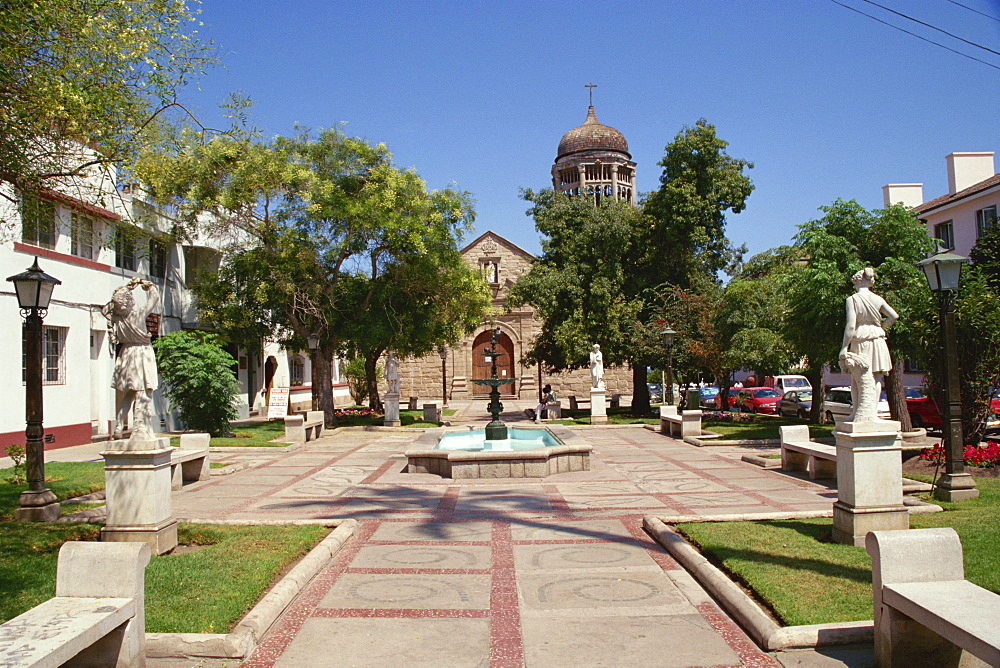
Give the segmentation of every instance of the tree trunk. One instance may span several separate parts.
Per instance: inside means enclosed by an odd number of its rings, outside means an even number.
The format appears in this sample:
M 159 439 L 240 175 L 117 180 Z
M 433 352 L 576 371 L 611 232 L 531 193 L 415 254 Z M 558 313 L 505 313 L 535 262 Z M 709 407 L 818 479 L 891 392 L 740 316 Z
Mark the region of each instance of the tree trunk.
M 331 371 L 333 353 L 331 349 L 321 346 L 311 354 L 312 370 L 311 376 L 312 384 L 313 408 L 324 412 L 326 426 L 332 426 L 336 423 L 333 395 Z
M 811 409 L 810 412 L 810 422 L 816 424 L 823 424 L 823 399 L 824 395 L 823 378 L 823 366 L 816 367 L 810 363 L 805 370 L 804 374 L 808 379 L 813 388 Z
M 633 392 L 631 408 L 631 415 L 634 417 L 648 417 L 651 411 L 650 399 L 647 382 L 647 373 L 645 365 L 636 362 L 632 362 L 633 382 Z
M 897 355 L 894 361 L 892 371 L 885 376 L 885 389 L 892 419 L 900 422 L 902 431 L 912 431 L 912 425 L 906 403 L 902 380 L 905 365 L 904 360 L 901 356 Z
M 731 389 L 732 385 L 731 373 L 727 371 L 721 375 L 718 383 L 719 389 L 719 410 L 725 413 L 728 409 L 728 402 L 729 390 Z
M 369 402 L 369 406 L 372 410 L 381 411 L 383 408 L 378 388 L 377 368 L 378 362 L 383 350 L 379 349 L 365 354 L 365 366 L 366 382 L 368 390 Z

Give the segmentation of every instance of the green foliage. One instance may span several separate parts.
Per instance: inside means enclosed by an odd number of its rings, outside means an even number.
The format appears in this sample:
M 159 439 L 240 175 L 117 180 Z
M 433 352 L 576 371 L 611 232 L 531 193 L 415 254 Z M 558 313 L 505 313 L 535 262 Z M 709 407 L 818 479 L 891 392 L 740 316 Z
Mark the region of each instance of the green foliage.
M 79 463 L 46 463 L 45 468 L 46 486 L 61 500 L 91 493 L 105 488 L 103 461 Z M 0 485 L 0 521 L 12 519 L 19 495 L 27 489 L 27 482 L 18 484 Z
M 734 249 L 725 235 L 726 212 L 739 213 L 744 209 L 754 186 L 743 170 L 754 168 L 751 162 L 730 157 L 725 150 L 729 143 L 716 136 L 715 126 L 700 118 L 693 126 L 685 126 L 666 147 L 664 157 L 658 164 L 663 167 L 659 189 L 649 195 L 642 208 L 652 221 L 643 241 L 646 254 L 643 264 L 645 271 L 652 272 L 659 282 L 688 288 L 703 275 L 713 276 L 739 258 L 744 249 Z
M 360 405 L 368 398 L 369 394 L 364 358 L 358 357 L 354 357 L 342 364 L 341 369 L 342 375 L 347 378 L 351 397 L 356 405 Z M 378 367 L 378 377 L 381 377 L 381 367 Z
M 3 96 L 0 106 L 0 179 L 29 192 L 62 175 L 85 175 L 87 167 L 118 165 L 127 170 L 141 146 L 151 140 L 156 127 L 185 112 L 177 103 L 178 92 L 214 60 L 198 37 L 198 23 L 185 0 L 9 0 L 0 9 L 0 67 Z M 80 140 L 100 148 L 96 151 L 85 150 Z
M 6 454 L 13 461 L 13 466 L 10 470 L 11 475 L 6 477 L 7 482 L 14 484 L 23 484 L 26 480 L 25 461 L 26 455 L 24 447 L 17 444 L 12 444 L 6 448 Z
M 159 373 L 167 383 L 164 393 L 190 430 L 210 432 L 213 436 L 229 430 L 229 421 L 236 417 L 233 400 L 239 389 L 232 367 L 235 361 L 218 343 L 218 338 L 213 334 L 178 331 L 159 338 L 154 342 Z
M 995 292 L 1000 294 L 1000 226 L 994 226 L 987 229 L 978 239 L 970 254 L 970 260 L 982 273 L 989 287 Z
M 147 153 L 139 168 L 160 204 L 172 204 L 185 212 L 184 227 L 190 232 L 209 232 L 232 240 L 220 273 L 203 278 L 195 289 L 204 319 L 233 341 L 250 342 L 266 334 L 293 349 L 302 349 L 311 334 L 320 339 L 313 357 L 313 387 L 330 424 L 334 416 L 329 369 L 333 354 L 347 348 L 368 360 L 369 383 L 379 354 L 390 346 L 420 354 L 445 341 L 457 340 L 472 322 L 478 322 L 489 302 L 485 284 L 461 263 L 457 242 L 475 217 L 469 194 L 449 189 L 428 192 L 425 182 L 414 171 L 393 168 L 388 150 L 333 129 L 314 133 L 304 131 L 264 143 L 252 137 L 218 136 L 208 139 L 201 133 L 187 133 L 175 149 Z

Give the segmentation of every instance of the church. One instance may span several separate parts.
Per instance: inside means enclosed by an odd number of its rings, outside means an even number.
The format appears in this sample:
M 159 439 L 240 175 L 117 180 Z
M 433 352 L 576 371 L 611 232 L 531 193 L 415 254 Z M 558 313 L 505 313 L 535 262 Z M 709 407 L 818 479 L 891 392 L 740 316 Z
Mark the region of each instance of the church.
M 463 248 L 461 252 L 466 262 L 484 276 L 492 292 L 495 320 L 484 321 L 456 346 L 422 358 L 402 360 L 400 366 L 401 398 L 416 396 L 420 402 L 440 400 L 446 390 L 448 399 L 486 398 L 490 388 L 472 383 L 471 379 L 488 378 L 492 369 L 483 352 L 489 346 L 492 332 L 499 325 L 501 332 L 497 348 L 505 354 L 499 358 L 498 377 L 518 379 L 516 383 L 501 387 L 502 396 L 535 402 L 542 386 L 550 383 L 558 398 L 574 395 L 589 399 L 590 377 L 588 368 L 547 375 L 536 366 L 521 363 L 542 329 L 530 304 L 508 310 L 506 303 L 507 292 L 517 279 L 530 270 L 534 256 L 493 231 L 486 231 Z M 631 160 L 626 139 L 618 130 L 600 123 L 591 103 L 583 124 L 567 132 L 560 141 L 551 173 L 553 189 L 571 196 L 589 196 L 598 201 L 610 197 L 636 204 L 635 163 Z M 632 395 L 632 374 L 629 368 L 608 366 L 604 379 L 609 397 L 615 394 Z

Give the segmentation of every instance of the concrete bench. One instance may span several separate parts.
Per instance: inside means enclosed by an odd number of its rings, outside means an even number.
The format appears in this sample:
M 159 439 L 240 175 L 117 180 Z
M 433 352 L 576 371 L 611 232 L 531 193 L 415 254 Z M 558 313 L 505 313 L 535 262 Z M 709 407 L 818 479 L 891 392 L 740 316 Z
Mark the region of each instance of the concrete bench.
M 106 666 L 120 668 L 145 665 L 144 570 L 150 559 L 150 549 L 145 543 L 133 542 L 109 543 L 70 541 L 61 547 L 58 555 L 55 597 L 0 625 L 0 665 L 7 667 L 55 668 L 61 666 Z
M 408 399 L 408 410 L 418 410 L 418 396 L 410 396 Z
M 195 433 L 193 434 L 181 434 L 180 439 L 180 447 L 175 449 L 171 454 L 171 490 L 180 490 L 184 483 L 206 480 L 210 479 L 210 457 L 209 453 L 210 437 L 209 433 Z
M 320 437 L 323 432 L 325 421 L 324 411 L 309 411 L 304 415 L 289 416 L 284 418 L 285 428 L 285 440 L 291 442 L 306 442 Z
M 685 411 L 679 412 L 677 406 L 671 405 L 662 405 L 660 409 L 660 432 L 673 438 L 698 437 L 702 434 L 701 424 L 702 410 Z
M 556 400 L 546 404 L 541 417 L 549 420 L 558 419 L 562 419 L 561 410 L 561 405 L 560 401 Z
M 615 393 L 611 395 L 610 404 L 610 408 L 619 408 L 621 404 L 621 393 Z
M 781 445 L 781 470 L 786 471 L 807 471 L 810 479 L 836 478 L 836 447 L 810 441 L 807 425 L 779 426 Z
M 429 402 L 422 405 L 423 414 L 422 417 L 424 422 L 441 422 L 443 418 L 443 409 L 440 402 Z
M 590 399 L 579 399 L 574 395 L 568 395 L 568 399 L 570 403 L 570 410 L 577 410 L 580 408 L 580 404 L 590 404 Z
M 872 560 L 876 665 L 886 668 L 1000 666 L 1000 596 L 965 580 L 961 541 L 952 528 L 870 531 L 866 537 L 866 548 Z

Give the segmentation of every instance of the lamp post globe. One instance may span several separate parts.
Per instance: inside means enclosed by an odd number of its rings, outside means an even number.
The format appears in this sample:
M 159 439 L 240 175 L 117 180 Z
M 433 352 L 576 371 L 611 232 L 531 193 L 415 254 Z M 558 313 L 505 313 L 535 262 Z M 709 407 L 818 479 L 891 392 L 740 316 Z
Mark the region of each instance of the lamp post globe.
M 19 497 L 15 517 L 18 521 L 53 521 L 59 517 L 59 506 L 53 493 L 45 487 L 44 458 L 42 371 L 43 357 L 42 353 L 43 319 L 47 312 L 54 287 L 62 282 L 40 270 L 37 257 L 27 271 L 8 277 L 7 281 L 14 283 L 20 312 L 25 321 L 24 332 L 25 376 L 25 463 L 28 488 Z

